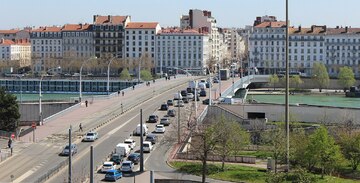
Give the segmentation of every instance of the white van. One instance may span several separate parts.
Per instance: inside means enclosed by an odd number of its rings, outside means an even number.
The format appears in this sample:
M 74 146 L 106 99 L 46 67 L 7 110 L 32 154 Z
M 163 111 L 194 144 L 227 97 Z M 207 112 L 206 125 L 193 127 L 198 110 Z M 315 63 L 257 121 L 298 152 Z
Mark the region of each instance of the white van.
M 115 149 L 115 153 L 118 154 L 120 154 L 121 156 L 125 156 L 124 157 L 129 155 L 130 154 L 130 150 L 131 150 L 128 144 L 123 143 L 119 143 L 119 145 L 118 143 Z
M 205 90 L 206 88 L 206 83 L 202 83 L 202 82 L 198 84 L 198 88 L 202 89 L 200 90 Z
M 181 94 L 179 93 L 175 93 L 174 96 L 174 100 L 182 100 L 183 98 Z
M 140 133 L 141 130 L 140 125 L 139 123 L 133 133 L 133 135 L 139 135 L 140 137 L 141 131 Z M 147 135 L 148 133 L 148 128 L 146 124 L 143 124 L 143 128 L 142 133 L 143 131 L 143 136 Z
M 146 152 L 150 153 L 153 147 L 152 144 L 152 142 L 148 141 L 144 141 L 143 144 L 143 151 Z

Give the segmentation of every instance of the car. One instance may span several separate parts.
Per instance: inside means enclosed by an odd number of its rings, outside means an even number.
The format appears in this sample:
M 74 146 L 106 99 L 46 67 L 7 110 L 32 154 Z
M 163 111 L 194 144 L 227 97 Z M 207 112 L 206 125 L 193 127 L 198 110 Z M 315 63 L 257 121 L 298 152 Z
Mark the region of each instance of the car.
M 189 99 L 188 98 L 184 98 L 181 100 L 185 103 L 189 103 Z
M 94 142 L 97 138 L 98 140 L 98 133 L 96 132 L 90 132 L 86 133 L 86 134 L 83 140 L 85 142 Z
M 150 153 L 153 148 L 152 143 L 153 142 L 145 141 L 143 143 L 143 151 L 146 152 Z
M 129 144 L 130 149 L 133 150 L 134 149 L 136 145 L 136 141 L 132 139 L 125 139 L 124 142 L 125 144 Z
M 161 118 L 160 120 L 160 124 L 164 125 L 165 126 L 169 126 L 170 124 L 170 122 L 168 118 Z
M 184 97 L 186 97 L 188 92 L 186 91 L 188 90 L 183 90 L 179 93 Z
M 164 125 L 160 124 L 158 125 L 156 125 L 155 128 L 155 133 L 164 133 L 165 132 L 165 128 Z
M 63 150 L 61 154 L 61 155 L 65 156 L 69 156 L 71 154 L 72 156 L 77 153 L 77 145 L 75 144 L 71 144 L 71 150 L 68 149 L 70 149 L 69 146 L 70 145 L 66 145 Z
M 117 170 L 110 170 L 106 172 L 105 176 L 105 180 L 108 181 L 116 181 L 118 179 L 122 178 L 122 172 L 121 172 Z
M 110 161 L 114 162 L 116 164 L 121 164 L 123 160 L 123 156 L 119 154 L 115 153 L 111 155 Z
M 131 153 L 128 157 L 127 159 L 130 161 L 131 161 L 135 164 L 138 164 L 140 161 L 140 154 L 138 153 Z
M 206 91 L 205 90 L 201 90 L 200 93 L 200 97 L 206 97 Z
M 134 164 L 132 161 L 124 161 L 121 166 L 120 169 L 122 172 L 133 172 Z
M 194 99 L 194 94 L 190 93 L 188 93 L 187 96 L 188 99 Z
M 176 111 L 174 109 L 170 109 L 169 111 L 168 109 L 167 115 L 169 115 L 171 117 L 175 117 L 176 115 Z
M 218 78 L 214 78 L 213 81 L 213 83 L 219 83 L 219 79 Z
M 116 170 L 116 165 L 115 163 L 111 161 L 106 161 L 108 162 L 104 162 L 102 166 L 101 171 L 103 173 L 105 173 L 110 170 Z
M 167 111 L 169 107 L 168 104 L 162 104 L 160 108 L 160 110 Z
M 184 102 L 181 100 L 177 100 L 175 103 L 174 107 L 180 107 L 178 106 L 183 107 L 184 107 Z
M 167 101 L 168 106 L 173 106 L 173 100 L 170 99 L 168 100 Z
M 205 99 L 205 101 L 204 99 L 202 103 L 205 105 L 209 105 L 209 101 L 211 101 L 209 99 Z
M 157 136 L 153 134 L 148 134 L 145 139 L 145 141 L 148 141 L 152 143 L 153 144 L 155 144 L 157 140 Z
M 153 123 L 157 123 L 158 119 L 158 116 L 154 114 L 153 114 L 149 116 L 148 122 Z

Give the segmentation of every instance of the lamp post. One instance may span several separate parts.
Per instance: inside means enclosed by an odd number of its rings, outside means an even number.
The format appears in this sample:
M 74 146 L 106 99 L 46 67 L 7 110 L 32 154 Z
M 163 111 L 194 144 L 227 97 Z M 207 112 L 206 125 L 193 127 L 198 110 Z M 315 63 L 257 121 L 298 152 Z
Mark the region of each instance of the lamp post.
M 285 107 L 285 119 L 286 137 L 286 170 L 288 173 L 290 168 L 289 155 L 289 142 L 289 118 L 289 26 L 288 7 L 288 0 L 286 0 L 286 84 Z
M 20 75 L 16 76 L 19 78 L 20 82 L 20 102 L 22 105 L 22 75 Z
M 98 57 L 92 57 L 84 61 L 83 62 L 80 68 L 79 79 L 79 102 L 81 102 L 82 96 L 82 70 L 85 63 L 86 62 L 93 59 L 95 59 Z
M 110 85 L 109 83 L 111 82 L 109 82 L 110 78 L 109 74 L 110 76 L 110 66 L 112 62 L 115 58 L 119 58 L 117 57 L 121 55 L 120 54 L 116 54 L 113 58 L 111 58 L 108 64 L 107 71 L 107 93 L 109 96 L 110 88 L 109 84 Z
M 39 84 L 39 124 L 42 125 L 42 82 L 44 75 L 41 75 L 40 81 Z
M 209 106 L 213 105 L 212 104 L 212 97 L 210 96 L 212 96 L 211 92 L 212 86 L 211 77 L 211 73 L 209 67 L 204 67 L 208 70 L 209 74 Z

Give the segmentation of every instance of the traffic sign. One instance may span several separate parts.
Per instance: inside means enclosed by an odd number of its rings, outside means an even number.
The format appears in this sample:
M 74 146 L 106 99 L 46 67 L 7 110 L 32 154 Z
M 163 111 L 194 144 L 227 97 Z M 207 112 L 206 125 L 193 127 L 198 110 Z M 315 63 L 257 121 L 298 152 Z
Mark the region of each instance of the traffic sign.
M 13 132 L 11 135 L 12 140 L 13 139 L 15 138 L 15 134 Z
M 36 128 L 36 123 L 34 121 L 32 124 L 32 128 L 36 129 L 34 128 Z

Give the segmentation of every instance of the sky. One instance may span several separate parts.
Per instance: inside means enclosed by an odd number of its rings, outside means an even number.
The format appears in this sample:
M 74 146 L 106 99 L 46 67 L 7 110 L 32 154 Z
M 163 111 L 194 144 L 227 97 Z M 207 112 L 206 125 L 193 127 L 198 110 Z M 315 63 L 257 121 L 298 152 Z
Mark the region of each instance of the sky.
M 188 14 L 189 9 L 194 9 L 209 10 L 217 20 L 218 27 L 236 27 L 241 28 L 247 25 L 252 25 L 256 16 L 271 15 L 275 16 L 280 20 L 285 20 L 285 0 L 1 0 L 0 7 L 0 29 L 21 28 L 27 26 L 36 27 L 40 26 L 63 25 L 67 23 L 92 23 L 93 19 L 93 15 L 130 15 L 132 21 L 137 22 L 147 22 L 145 21 L 159 22 L 162 27 L 173 26 L 179 26 L 179 16 Z M 357 10 L 360 5 L 360 0 L 289 0 L 289 14 L 290 24 L 294 26 L 310 27 L 312 25 L 327 25 L 328 27 L 343 26 L 360 27 L 360 11 Z

